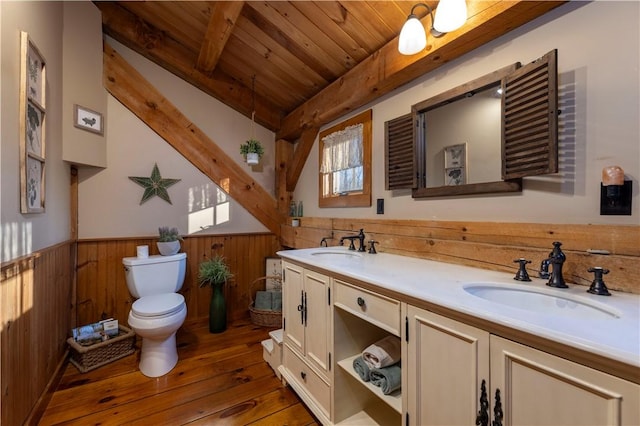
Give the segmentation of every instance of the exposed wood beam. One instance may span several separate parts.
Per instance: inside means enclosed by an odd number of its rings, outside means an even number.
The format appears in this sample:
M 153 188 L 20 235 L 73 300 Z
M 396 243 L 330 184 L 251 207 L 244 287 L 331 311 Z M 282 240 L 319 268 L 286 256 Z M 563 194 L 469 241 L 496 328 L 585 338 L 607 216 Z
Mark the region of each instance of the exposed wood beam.
M 285 140 L 278 140 L 276 143 L 276 162 L 275 166 L 276 174 L 276 191 L 278 203 L 278 209 L 283 216 L 288 216 L 290 203 L 292 198 L 291 192 L 287 190 L 287 171 L 293 157 L 294 151 L 294 145 Z
M 101 10 L 103 23 L 103 32 L 141 55 L 163 67 L 177 76 L 190 83 L 234 109 L 250 117 L 253 109 L 252 102 L 252 93 L 249 88 L 234 80 L 215 71 L 213 77 L 193 68 L 197 60 L 197 53 L 189 51 L 175 41 L 136 19 L 135 15 L 115 4 L 108 2 L 95 2 L 96 6 Z M 273 131 L 277 130 L 280 126 L 280 120 L 286 114 L 268 100 L 256 95 L 255 102 L 256 122 Z
M 397 37 L 285 117 L 275 138 L 295 141 L 308 127 L 320 127 L 384 95 L 451 60 L 456 58 L 567 2 L 558 1 L 500 0 L 483 2 L 468 2 L 468 10 L 469 18 L 463 27 L 438 39 L 428 37 L 428 45 L 424 52 L 411 56 L 401 55 L 397 50 Z M 425 19 L 425 24 L 430 25 L 428 15 Z
M 211 74 L 215 68 L 229 38 L 244 5 L 244 1 L 219 2 L 212 5 L 212 12 L 199 54 L 196 68 L 206 74 Z
M 278 237 L 280 233 L 280 225 L 284 220 L 284 216 L 278 211 L 275 199 L 257 183 L 202 131 L 192 123 L 135 69 L 129 64 L 109 45 L 105 42 L 103 55 L 104 65 L 104 84 L 109 93 L 117 99 L 196 167 L 218 185 L 226 189 L 228 194 Z
M 311 127 L 304 129 L 297 144 L 292 161 L 287 170 L 286 183 L 286 189 L 291 192 L 294 191 L 303 168 L 314 144 L 315 139 L 318 134 L 318 127 Z

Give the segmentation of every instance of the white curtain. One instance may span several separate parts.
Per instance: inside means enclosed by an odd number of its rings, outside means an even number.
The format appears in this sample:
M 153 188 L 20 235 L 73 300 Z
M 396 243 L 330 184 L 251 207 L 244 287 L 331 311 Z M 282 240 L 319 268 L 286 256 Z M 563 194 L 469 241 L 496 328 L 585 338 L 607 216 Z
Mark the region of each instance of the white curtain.
M 322 157 L 321 174 L 330 173 L 362 166 L 363 158 L 363 124 L 359 124 L 347 127 L 343 130 L 332 133 L 322 138 L 323 148 Z

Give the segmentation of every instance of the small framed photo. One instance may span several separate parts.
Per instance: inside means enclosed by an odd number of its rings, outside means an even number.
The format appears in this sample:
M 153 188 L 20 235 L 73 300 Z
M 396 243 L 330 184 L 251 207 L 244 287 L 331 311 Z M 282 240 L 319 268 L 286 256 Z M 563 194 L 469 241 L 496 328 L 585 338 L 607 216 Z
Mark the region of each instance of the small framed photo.
M 454 168 L 462 168 L 466 167 L 466 142 L 461 144 L 451 145 L 444 148 L 445 169 Z
M 466 184 L 466 168 L 462 167 L 453 167 L 445 169 L 445 185 L 454 186 Z
M 74 107 L 74 126 L 81 129 L 101 135 L 103 135 L 103 118 L 101 113 L 92 110 L 76 104 Z

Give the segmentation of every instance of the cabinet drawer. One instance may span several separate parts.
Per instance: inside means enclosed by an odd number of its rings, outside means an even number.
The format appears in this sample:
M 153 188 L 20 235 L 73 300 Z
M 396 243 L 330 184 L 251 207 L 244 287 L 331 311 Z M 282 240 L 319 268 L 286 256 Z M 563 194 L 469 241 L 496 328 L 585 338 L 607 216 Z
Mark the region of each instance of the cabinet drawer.
M 334 305 L 339 307 L 380 327 L 400 337 L 401 324 L 400 315 L 400 302 L 396 300 L 359 288 L 339 280 L 334 280 Z
M 318 375 L 289 347 L 285 344 L 283 354 L 283 365 L 290 374 L 287 378 L 290 381 L 294 380 L 298 386 L 302 387 L 303 389 L 323 411 L 323 413 L 328 419 L 330 414 L 330 403 L 331 397 L 330 386 Z

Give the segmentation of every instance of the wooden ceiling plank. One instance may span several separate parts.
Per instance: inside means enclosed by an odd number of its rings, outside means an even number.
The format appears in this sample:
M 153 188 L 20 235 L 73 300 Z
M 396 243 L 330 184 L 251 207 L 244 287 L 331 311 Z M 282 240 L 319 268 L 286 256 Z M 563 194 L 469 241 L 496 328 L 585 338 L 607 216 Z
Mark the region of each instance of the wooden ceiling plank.
M 246 41 L 243 32 L 245 32 L 250 37 L 264 45 L 266 55 L 278 57 L 283 62 L 282 69 L 290 69 L 290 74 L 294 74 L 296 78 L 313 88 L 312 92 L 317 93 L 319 89 L 327 86 L 330 83 L 288 50 L 268 36 L 262 30 L 249 20 L 241 17 L 234 33 L 234 35 Z
M 376 0 L 374 1 L 367 1 L 367 3 L 371 9 L 392 31 L 390 38 L 392 38 L 398 35 L 408 16 L 396 1 L 382 1 Z
M 279 236 L 280 226 L 285 217 L 278 210 L 276 200 L 247 174 L 244 170 L 196 126 L 165 98 L 109 45 L 105 42 L 103 55 L 104 65 L 104 86 L 110 93 L 203 173 L 219 186 L 228 188 L 228 194 L 275 234 Z
M 294 6 L 292 2 L 275 1 L 270 3 L 282 16 L 286 16 L 288 21 L 311 39 L 327 54 L 343 66 L 344 69 L 350 69 L 357 63 L 351 55 L 344 50 L 341 45 L 329 37 L 322 27 L 318 26 L 315 20 L 309 18 L 303 14 Z
M 252 86 L 252 76 L 256 75 L 256 91 L 268 97 L 275 103 L 279 105 L 283 105 L 300 104 L 306 100 L 300 93 L 300 87 L 296 85 L 294 81 L 287 80 L 286 76 L 278 75 L 274 73 L 269 61 L 260 55 L 234 54 L 228 53 L 220 64 L 221 70 L 230 75 L 235 75 L 237 79 L 242 74 L 246 75 L 254 70 L 259 70 L 254 74 L 240 79 L 248 86 Z M 230 51 L 239 52 L 246 52 L 252 48 L 235 37 L 234 36 L 228 43 Z
M 340 3 L 346 8 L 348 13 L 352 19 L 356 19 L 372 36 L 380 48 L 385 43 L 399 33 L 400 28 L 394 29 L 390 28 L 387 24 L 366 1 L 347 1 Z M 346 19 L 350 19 L 348 15 Z
M 113 3 L 105 2 L 97 2 L 96 6 L 101 10 L 103 19 L 103 32 L 133 50 L 190 83 L 234 109 L 250 117 L 253 110 L 251 89 L 239 83 L 229 76 L 224 76 L 216 72 L 210 77 L 192 67 L 197 57 L 173 39 L 167 38 L 159 41 L 151 47 L 146 46 L 144 39 L 136 32 L 136 19 L 134 15 Z M 267 99 L 257 95 L 255 104 L 256 122 L 275 132 L 280 126 L 280 121 L 285 112 Z
M 311 20 L 327 34 L 331 39 L 336 41 L 357 63 L 369 56 L 369 52 L 356 42 L 349 34 L 321 9 L 317 6 L 316 2 L 310 1 L 299 1 L 292 2 L 293 6 Z
M 298 57 L 326 79 L 332 81 L 346 71 L 345 67 L 317 46 L 315 42 L 293 25 L 267 2 L 249 2 L 244 14 L 268 35 L 279 43 L 293 54 Z
M 301 72 L 290 63 L 288 59 L 295 58 L 291 55 L 286 55 L 285 59 L 278 54 L 284 50 L 276 52 L 271 50 L 263 43 L 264 39 L 257 39 L 242 28 L 237 25 L 232 38 L 236 39 L 255 50 L 256 57 L 259 57 L 256 68 L 262 72 L 268 69 L 270 73 L 278 72 L 278 78 L 289 86 L 291 91 L 295 91 L 300 98 L 300 102 L 304 102 L 328 84 L 307 67 L 305 73 Z M 245 24 L 255 27 L 250 22 L 245 20 Z M 232 55 L 235 51 L 232 49 L 226 53 Z M 310 71 L 313 77 L 307 79 Z
M 486 34 L 491 32 L 493 38 L 529 21 L 566 2 L 567 1 L 505 1 L 483 2 L 477 7 L 483 10 L 479 13 L 472 8 L 474 3 L 470 3 L 469 19 L 463 27 L 435 41 L 431 38 L 431 49 L 412 56 L 401 55 L 397 49 L 397 38 L 393 39 L 378 51 L 328 86 L 283 119 L 281 128 L 276 135 L 277 139 L 295 140 L 306 127 L 324 125 L 424 74 L 435 69 L 444 63 L 476 48 L 487 42 Z M 449 45 L 455 46 L 455 52 L 450 51 Z M 510 22 L 509 26 L 505 28 L 505 22 Z
M 231 35 L 237 20 L 242 10 L 244 3 L 243 1 L 233 1 L 231 2 L 216 2 L 213 7 L 211 17 L 200 49 L 196 67 L 206 74 L 210 74 L 215 68 L 228 40 Z
M 176 8 L 173 2 L 143 1 L 128 1 L 116 3 L 119 5 L 165 33 L 169 35 L 194 53 L 199 51 L 202 36 L 206 30 L 209 17 L 209 2 L 181 2 Z
M 374 53 L 384 44 L 384 40 L 376 40 L 369 32 L 366 25 L 364 25 L 350 15 L 346 7 L 337 1 L 318 1 L 314 3 L 333 21 L 370 54 Z

